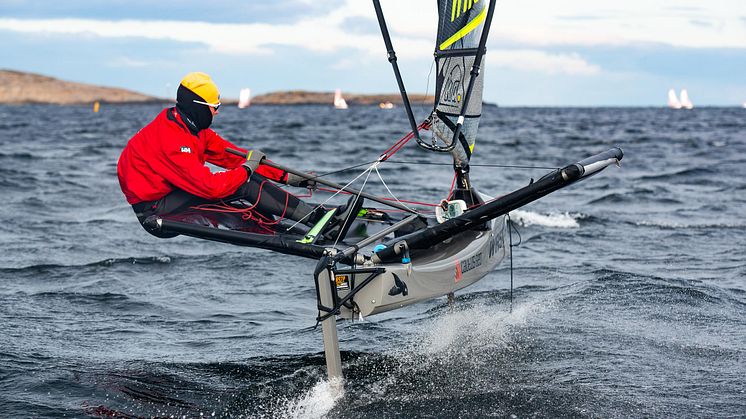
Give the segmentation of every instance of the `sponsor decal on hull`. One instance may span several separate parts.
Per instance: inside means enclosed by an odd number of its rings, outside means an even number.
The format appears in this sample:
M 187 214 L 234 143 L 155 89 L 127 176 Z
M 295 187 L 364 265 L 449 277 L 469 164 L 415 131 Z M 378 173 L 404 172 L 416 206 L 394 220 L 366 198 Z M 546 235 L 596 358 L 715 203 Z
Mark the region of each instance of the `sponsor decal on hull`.
M 477 254 L 472 256 L 460 262 L 460 266 L 462 274 L 470 271 L 482 265 L 483 260 L 482 253 Z
M 336 287 L 339 290 L 350 290 L 349 275 L 335 275 L 335 279 Z
M 491 258 L 497 254 L 504 245 L 504 228 L 499 231 L 500 232 L 494 233 L 493 231 L 493 236 L 490 241 L 489 246 L 488 257 Z

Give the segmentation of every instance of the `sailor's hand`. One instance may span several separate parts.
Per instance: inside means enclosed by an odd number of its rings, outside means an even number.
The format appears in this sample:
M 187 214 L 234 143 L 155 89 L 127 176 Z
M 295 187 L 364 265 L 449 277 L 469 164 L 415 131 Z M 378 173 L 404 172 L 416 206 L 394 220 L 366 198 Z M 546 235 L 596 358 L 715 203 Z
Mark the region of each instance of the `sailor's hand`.
M 267 157 L 263 152 L 256 150 L 250 150 L 247 154 L 247 160 L 244 164 L 245 167 L 249 169 L 251 173 L 254 173 L 263 160 Z
M 287 180 L 287 184 L 291 186 L 308 188 L 312 190 L 317 190 L 317 183 L 315 180 L 306 178 L 292 173 L 288 173 Z

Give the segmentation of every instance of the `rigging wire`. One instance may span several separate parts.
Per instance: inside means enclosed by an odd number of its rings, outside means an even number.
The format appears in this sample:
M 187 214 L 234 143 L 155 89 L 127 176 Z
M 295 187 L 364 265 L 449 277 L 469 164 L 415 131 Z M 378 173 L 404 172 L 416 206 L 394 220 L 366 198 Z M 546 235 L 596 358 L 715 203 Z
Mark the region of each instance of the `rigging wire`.
M 370 176 L 372 172 L 371 168 L 377 171 L 377 167 L 380 162 L 375 162 L 367 171 L 367 175 L 363 183 L 355 197 L 354 201 L 350 205 L 354 208 L 361 196 Z M 350 217 L 356 218 L 358 214 L 353 214 L 352 212 L 348 212 L 347 217 L 343 221 L 343 225 L 347 223 Z M 336 247 L 339 241 L 342 237 L 342 232 L 340 229 L 340 234 L 336 238 L 332 247 Z
M 313 173 L 308 173 L 308 180 L 312 180 L 324 177 L 331 175 L 345 172 L 354 169 L 361 167 L 370 165 L 375 163 L 379 160 L 374 160 L 372 161 L 364 162 L 356 165 L 350 166 L 336 170 L 319 174 Z M 280 184 L 279 187 L 285 188 L 290 185 L 284 184 Z
M 378 196 L 378 198 L 388 201 L 393 201 L 397 200 L 403 204 L 419 205 L 420 206 L 433 207 L 440 206 L 437 204 L 411 200 L 399 200 L 396 198 L 390 198 L 386 197 Z M 318 190 L 331 193 L 338 192 L 341 194 L 345 194 L 349 195 L 354 194 L 345 190 L 341 190 L 328 188 L 318 188 Z M 405 210 L 399 209 L 394 209 L 388 210 L 378 209 L 382 211 L 400 212 Z M 421 216 L 423 214 L 418 212 Z
M 381 163 L 377 159 L 372 165 L 349 182 L 343 186 L 343 188 L 333 194 L 324 201 L 316 206 L 313 211 L 308 214 L 289 227 L 288 227 L 286 231 L 290 230 L 300 223 L 312 213 L 319 208 L 323 207 L 327 203 L 336 196 L 353 183 L 358 179 L 367 173 L 369 173 L 376 166 Z
M 540 166 L 518 165 L 487 164 L 476 164 L 470 163 L 469 166 L 472 167 L 494 167 L 501 168 L 524 169 L 534 169 L 551 170 L 555 170 L 559 167 Z M 452 163 L 423 162 L 410 161 L 396 160 L 388 160 L 389 163 L 400 164 L 423 165 L 451 166 L 454 164 Z
M 517 234 L 519 239 L 518 243 L 513 246 L 514 247 L 519 247 L 522 243 L 522 236 L 520 233 L 520 232 L 517 227 L 517 223 L 511 220 L 511 224 L 513 231 Z
M 512 314 L 513 304 L 513 289 L 514 279 L 513 256 L 513 252 L 512 248 L 521 246 L 522 241 L 522 237 L 514 222 L 512 220 L 509 212 L 507 215 L 507 222 L 509 235 L 510 257 L 510 311 Z M 512 231 L 514 231 L 518 234 L 519 240 L 518 244 L 513 244 L 512 237 Z
M 555 170 L 559 167 L 540 166 L 518 165 L 486 164 L 470 164 L 470 167 L 485 167 L 506 168 L 515 169 L 538 170 Z M 374 160 L 359 164 L 342 168 L 337 170 L 316 174 L 308 178 L 311 180 L 324 177 L 335 174 L 341 173 L 364 166 L 374 164 L 379 160 Z M 452 163 L 423 162 L 396 160 L 386 160 L 387 163 L 397 164 L 422 165 L 447 166 L 452 166 Z M 289 185 L 278 185 L 282 187 L 286 187 Z
M 509 310 L 512 314 L 513 304 L 513 256 L 512 229 L 512 221 L 508 212 L 507 216 L 508 220 L 507 220 L 509 236 L 510 256 L 510 308 Z
M 419 165 L 451 166 L 450 163 L 420 162 L 412 161 L 393 161 L 387 160 L 402 148 L 410 139 L 414 137 L 414 130 L 397 141 L 374 161 L 366 162 L 336 170 L 315 175 L 307 178 L 311 180 L 343 172 L 364 166 L 369 164 L 368 168 L 357 176 L 342 189 L 337 191 L 323 202 L 315 207 L 314 210 L 319 208 L 328 202 L 335 196 L 343 192 L 344 189 L 368 172 L 363 187 L 367 182 L 373 169 L 375 170 L 379 178 L 390 195 L 393 199 L 413 212 L 420 213 L 407 206 L 397 197 L 392 192 L 384 180 L 378 168 L 379 165 L 385 161 L 398 164 Z M 518 165 L 486 164 L 473 164 L 470 166 L 479 167 L 493 167 L 502 168 L 540 170 L 556 170 L 557 167 Z M 428 130 L 431 124 L 426 120 L 416 127 L 417 131 L 423 129 Z M 455 182 L 455 176 L 449 192 L 450 198 Z M 297 225 L 302 219 L 288 228 L 291 229 Z M 428 78 L 428 90 L 429 88 L 429 73 Z
M 327 172 L 320 174 L 314 176 L 314 179 L 317 178 L 328 176 L 334 174 L 340 173 L 361 167 L 365 166 L 370 165 L 377 162 L 379 160 L 375 159 L 377 160 L 370 161 L 355 165 L 347 167 L 333 171 Z
M 488 164 L 476 164 L 470 163 L 470 167 L 484 167 L 507 168 L 515 169 L 538 170 L 555 170 L 559 167 L 540 166 L 518 165 Z M 375 163 L 379 160 L 374 160 L 328 172 L 325 172 L 320 174 L 316 174 L 312 177 L 310 179 L 322 178 L 327 176 L 340 173 Z M 452 163 L 422 162 L 398 160 L 386 160 L 387 163 L 397 164 L 422 165 L 447 166 L 452 166 Z
M 434 59 L 431 63 L 430 69 L 427 78 L 427 83 L 426 85 L 425 96 L 423 97 L 422 104 L 425 107 L 428 107 L 427 98 L 429 90 L 430 77 L 432 73 L 435 64 L 435 60 Z
M 384 180 L 377 167 L 375 167 L 375 170 L 377 174 L 383 185 L 388 192 L 396 201 L 410 210 L 414 213 L 418 213 L 420 211 L 417 211 L 409 207 L 402 202 L 399 198 L 395 196 L 388 186 Z

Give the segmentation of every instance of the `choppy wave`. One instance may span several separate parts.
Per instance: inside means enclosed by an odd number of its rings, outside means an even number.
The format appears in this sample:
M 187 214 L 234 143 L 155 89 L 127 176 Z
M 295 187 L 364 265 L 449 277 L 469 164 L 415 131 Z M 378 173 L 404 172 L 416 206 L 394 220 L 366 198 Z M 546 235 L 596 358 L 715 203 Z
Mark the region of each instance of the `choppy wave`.
M 689 178 L 705 178 L 713 176 L 717 173 L 715 169 L 710 167 L 696 167 L 692 168 L 688 168 L 666 173 L 642 176 L 638 179 L 641 181 L 665 181 L 674 180 L 683 182 L 689 180 Z
M 663 229 L 698 229 L 702 230 L 707 229 L 746 229 L 746 224 L 738 223 L 697 223 L 675 222 L 641 220 L 634 223 L 635 225 L 647 227 L 655 227 Z
M 568 213 L 556 213 L 544 214 L 523 210 L 515 210 L 510 212 L 511 219 L 521 225 L 526 226 L 532 225 L 557 228 L 577 228 L 581 225 L 577 222 L 587 217 L 583 214 L 576 213 L 572 214 Z
M 17 268 L 4 268 L 0 269 L 0 273 L 10 274 L 21 274 L 31 272 L 47 272 L 59 269 L 78 269 L 90 267 L 105 266 L 112 266 L 124 264 L 166 264 L 171 263 L 172 259 L 168 256 L 154 256 L 152 257 L 139 257 L 113 258 L 81 265 L 42 264 L 38 265 L 33 265 Z
M 344 390 L 343 383 L 339 382 L 331 382 L 326 380 L 322 380 L 296 398 L 287 401 L 285 406 L 282 407 L 276 416 L 273 414 L 270 416 L 277 417 L 298 419 L 305 418 L 313 419 L 326 417 L 334 407 L 337 402 L 344 396 Z
M 707 108 L 679 114 L 665 109 L 545 109 L 484 107 L 471 175 L 472 184 L 504 195 L 546 171 L 617 145 L 627 154 L 620 170 L 607 171 L 510 213 L 514 222 L 529 227 L 514 262 L 515 286 L 511 311 L 508 264 L 458 294 L 454 308 L 443 297 L 357 322 L 338 323 L 345 381 L 344 393 L 333 393 L 326 378 L 320 331 L 314 328 L 317 308 L 312 274 L 316 261 L 182 237 L 161 241 L 139 227 L 116 182 L 117 155 L 131 135 L 161 109 L 156 105 L 107 106 L 92 119 L 89 107 L 13 107 L 1 122 L 13 135 L 0 138 L 0 179 L 4 203 L 0 216 L 0 337 L 0 402 L 7 417 L 355 417 L 739 417 L 743 415 L 742 391 L 746 301 L 745 230 L 744 167 L 746 121 L 741 110 Z M 333 173 L 328 179 L 345 184 L 361 170 L 336 171 L 372 160 L 410 129 L 402 115 L 359 106 L 342 113 L 326 107 L 255 107 L 241 111 L 227 107 L 216 120 L 215 129 L 238 145 L 264 150 L 271 159 L 291 167 Z M 390 164 L 380 171 L 398 198 L 433 203 L 448 192 L 453 177 L 449 165 Z M 394 157 L 400 161 L 448 163 L 448 156 L 423 153 L 411 142 Z M 370 181 L 366 192 L 388 195 L 381 183 Z M 501 169 L 500 164 L 526 165 L 537 169 Z

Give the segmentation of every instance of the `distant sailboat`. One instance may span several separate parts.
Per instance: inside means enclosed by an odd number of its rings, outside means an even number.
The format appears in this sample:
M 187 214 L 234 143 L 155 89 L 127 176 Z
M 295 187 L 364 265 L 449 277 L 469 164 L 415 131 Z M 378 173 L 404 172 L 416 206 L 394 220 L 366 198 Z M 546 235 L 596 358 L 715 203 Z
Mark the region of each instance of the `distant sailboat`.
M 336 89 L 334 99 L 334 105 L 336 109 L 346 109 L 349 107 L 348 106 L 345 100 L 342 96 L 341 91 L 341 89 Z
M 745 101 L 742 105 L 742 107 L 746 109 L 746 103 Z
M 686 89 L 682 89 L 680 95 L 680 106 L 686 109 L 693 109 L 694 106 L 690 99 L 689 99 L 687 90 Z
M 668 92 L 668 104 L 669 108 L 676 109 L 681 109 L 682 105 L 678 98 L 674 89 L 670 89 Z
M 251 92 L 249 88 L 244 88 L 240 90 L 240 92 L 238 106 L 241 109 L 249 107 L 250 105 Z

